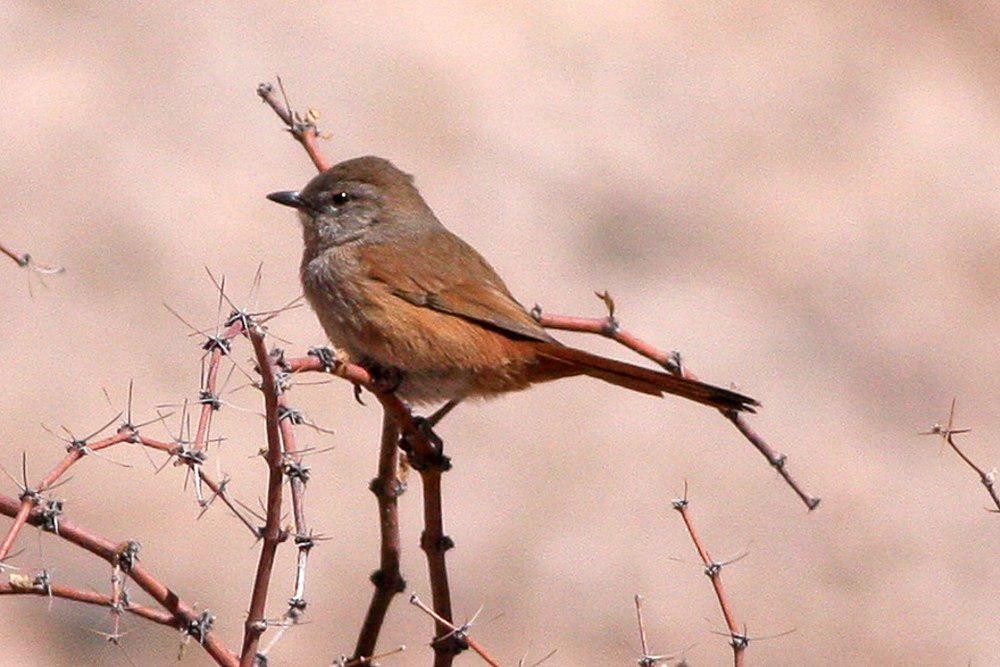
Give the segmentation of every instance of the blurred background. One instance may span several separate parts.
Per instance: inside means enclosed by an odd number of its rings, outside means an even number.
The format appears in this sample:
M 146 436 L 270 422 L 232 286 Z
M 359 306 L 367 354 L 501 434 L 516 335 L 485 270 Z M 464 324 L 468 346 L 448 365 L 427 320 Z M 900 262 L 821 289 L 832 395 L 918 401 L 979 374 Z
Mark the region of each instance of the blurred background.
M 749 647 L 749 664 L 997 664 L 1000 659 L 1000 526 L 974 473 L 920 430 L 944 419 L 954 396 L 968 454 L 988 469 L 1000 462 L 1000 365 L 999 10 L 981 2 L 533 3 L 159 3 L 38 3 L 6 1 L 0 21 L 0 241 L 68 269 L 45 287 L 3 258 L 0 300 L 0 464 L 13 472 L 25 450 L 34 481 L 62 456 L 62 447 L 39 424 L 88 433 L 118 412 L 133 377 L 137 420 L 155 417 L 154 406 L 197 396 L 200 342 L 160 305 L 166 302 L 198 326 L 214 325 L 216 296 L 203 267 L 226 276 L 232 298 L 244 301 L 258 264 L 263 262 L 262 308 L 297 297 L 301 236 L 294 216 L 262 195 L 304 184 L 314 168 L 254 92 L 257 82 L 282 75 L 295 108 L 317 110 L 331 160 L 378 153 L 410 172 L 443 222 L 489 257 L 519 299 L 554 312 L 601 316 L 593 290 L 611 290 L 623 325 L 662 347 L 676 350 L 707 381 L 735 384 L 764 403 L 752 424 L 788 457 L 790 470 L 823 504 L 811 514 L 728 422 L 693 404 L 636 396 L 581 378 L 459 410 L 440 427 L 456 466 L 445 478 L 446 526 L 458 546 L 449 556 L 456 615 L 483 610 L 474 635 L 507 665 L 558 651 L 548 665 L 632 664 L 640 657 L 631 596 L 645 595 L 649 638 L 656 653 L 683 649 L 692 665 L 730 662 L 717 603 L 671 501 L 689 483 L 692 514 L 714 556 L 750 555 L 723 573 L 737 615 L 752 635 L 795 633 Z M 310 559 L 308 623 L 290 631 L 271 653 L 272 664 L 322 665 L 351 650 L 372 589 L 367 577 L 377 564 L 376 507 L 366 487 L 375 470 L 380 410 L 355 403 L 345 382 L 295 388 L 292 402 L 334 435 L 300 431 L 304 446 L 334 449 L 313 457 L 307 511 L 324 541 Z M 114 539 L 139 539 L 144 563 L 187 599 L 218 615 L 216 629 L 231 646 L 239 643 L 258 548 L 220 505 L 202 517 L 177 467 L 155 475 L 143 454 L 127 446 L 109 454 L 132 469 L 87 459 L 59 491 L 71 518 Z M 123 653 L 92 632 L 112 626 L 106 612 L 69 602 L 3 598 L 0 664 L 172 664 L 179 638 L 170 631 L 129 618 Z M 233 494 L 252 505 L 264 491 L 263 422 L 250 412 L 223 408 L 213 430 L 227 438 L 207 466 L 231 474 Z M 29 572 L 47 566 L 57 582 L 105 591 L 108 567 L 47 535 L 25 532 L 16 563 Z M 386 665 L 427 664 L 428 620 L 399 597 L 379 645 L 411 647 Z M 412 590 L 430 599 L 420 534 L 419 480 L 402 499 L 403 570 Z M 298 355 L 324 337 L 305 307 L 282 316 L 273 328 Z M 268 613 L 278 617 L 291 590 L 294 549 L 281 548 Z M 224 399 L 256 410 L 261 400 L 237 371 Z M 629 357 L 607 341 L 562 336 L 598 351 Z M 202 665 L 207 657 L 192 645 L 181 662 Z M 248 367 L 249 347 L 240 343 L 235 358 Z

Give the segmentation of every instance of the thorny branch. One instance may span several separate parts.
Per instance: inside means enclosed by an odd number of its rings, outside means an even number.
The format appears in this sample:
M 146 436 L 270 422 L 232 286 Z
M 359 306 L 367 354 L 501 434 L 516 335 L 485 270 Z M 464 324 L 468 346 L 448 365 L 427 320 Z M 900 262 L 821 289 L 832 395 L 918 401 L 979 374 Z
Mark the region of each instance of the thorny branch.
M 34 487 L 27 486 L 26 461 L 22 456 L 22 475 L 20 504 L 13 523 L 0 544 L 0 564 L 9 555 L 21 530 L 26 523 L 29 512 L 35 507 L 41 504 L 51 505 L 52 501 L 46 501 L 42 494 L 55 488 L 68 470 L 84 456 L 91 455 L 121 443 L 135 443 L 147 448 L 164 452 L 173 457 L 177 457 L 183 462 L 192 467 L 199 464 L 196 459 L 184 458 L 185 448 L 183 444 L 173 444 L 149 438 L 140 434 L 137 426 L 126 422 L 121 425 L 115 434 L 92 443 L 85 439 L 73 439 L 67 443 L 67 455 Z M 226 495 L 223 484 L 217 482 L 204 473 L 200 473 L 208 486 L 228 504 L 232 501 Z M 58 501 L 60 510 L 62 501 Z
M 651 653 L 648 645 L 644 620 L 642 602 L 643 599 L 641 595 L 635 594 L 634 599 L 641 652 L 641 656 L 638 662 L 639 667 L 654 667 L 659 664 L 674 659 L 679 653 L 656 655 Z
M 268 477 L 265 526 L 263 530 L 261 551 L 253 586 L 249 612 L 245 627 L 240 663 L 242 667 L 250 667 L 258 657 L 257 650 L 260 636 L 268 626 L 264 615 L 272 570 L 278 545 L 288 537 L 280 527 L 285 455 L 282 442 L 279 412 L 279 398 L 283 390 L 279 377 L 280 370 L 267 350 L 263 330 L 253 323 L 247 331 L 253 347 L 261 377 L 261 389 L 264 394 L 267 438 L 267 451 L 265 456 L 268 466 Z
M 424 510 L 424 530 L 421 536 L 421 547 L 425 551 L 428 564 L 434 609 L 439 616 L 450 621 L 452 617 L 449 585 L 445 554 L 455 543 L 444 533 L 441 491 L 441 475 L 450 468 L 450 459 L 441 452 L 441 444 L 429 429 L 413 416 L 409 409 L 395 394 L 382 391 L 367 370 L 361 366 L 343 361 L 327 348 L 314 348 L 307 357 L 286 360 L 286 368 L 292 373 L 321 371 L 341 377 L 374 393 L 386 413 L 398 422 L 401 432 L 400 447 L 407 453 L 409 464 L 421 475 Z M 450 665 L 455 655 L 465 648 L 453 636 L 446 624 L 436 621 L 436 636 L 433 646 L 435 650 L 435 663 L 438 667 Z
M 198 613 L 138 562 L 139 543 L 132 541 L 116 544 L 66 519 L 60 519 L 58 536 L 106 560 L 113 566 L 120 566 L 123 572 L 165 609 L 173 619 L 173 625 L 198 641 L 218 665 L 234 667 L 238 664 L 236 656 L 220 642 L 211 629 L 214 618 L 207 612 Z M 15 498 L 0 494 L 0 513 L 10 517 L 17 516 L 21 511 L 22 504 Z M 35 508 L 28 512 L 25 520 L 29 524 L 41 527 L 47 525 L 42 510 Z
M 596 295 L 608 306 L 609 315 L 604 318 L 581 317 L 547 314 L 536 304 L 531 313 L 542 326 L 552 329 L 599 335 L 612 340 L 656 363 L 672 374 L 694 380 L 699 379 L 683 362 L 679 352 L 668 353 L 655 347 L 622 328 L 614 313 L 614 302 L 606 291 Z M 820 498 L 807 494 L 789 472 L 786 465 L 787 457 L 773 449 L 750 425 L 746 416 L 738 411 L 719 410 L 721 414 L 734 425 L 747 440 L 761 453 L 805 504 L 810 511 L 819 506 Z
M 443 619 L 424 603 L 423 603 L 415 593 L 410 596 L 410 603 L 418 608 L 437 622 L 442 624 L 451 629 L 451 634 L 457 641 L 466 645 L 481 657 L 485 662 L 493 667 L 500 667 L 500 663 L 478 642 L 470 636 L 469 631 L 472 625 L 472 621 L 466 623 L 460 627 L 455 625 L 446 619 Z
M 330 164 L 323 156 L 318 148 L 317 141 L 321 136 L 315 124 L 318 114 L 311 108 L 303 117 L 292 110 L 280 78 L 277 78 L 278 84 L 283 100 L 278 99 L 277 92 L 271 83 L 261 83 L 257 89 L 258 96 L 267 103 L 285 124 L 288 131 L 303 147 L 316 167 L 318 171 L 322 172 L 330 168 Z
M 976 464 L 958 447 L 954 440 L 955 435 L 967 433 L 972 429 L 954 429 L 954 421 L 957 399 L 953 398 L 951 404 L 947 425 L 943 427 L 936 422 L 928 431 L 920 433 L 920 435 L 939 435 L 962 460 L 968 466 L 977 473 L 982 483 L 997 509 L 989 511 L 1000 514 L 1000 499 L 996 487 L 997 469 L 987 471 Z
M 716 561 L 712 559 L 698 534 L 690 517 L 689 505 L 686 492 L 684 497 L 672 501 L 673 508 L 679 512 L 705 568 L 705 574 L 710 578 L 718 600 L 729 631 L 730 643 L 734 653 L 734 666 L 739 667 L 743 664 L 745 650 L 750 640 L 745 631 L 740 631 L 721 580 L 721 570 L 726 563 Z
M 46 582 L 44 573 L 32 577 L 11 577 L 11 581 L 7 583 L 0 583 L 0 595 L 31 595 L 60 598 L 105 607 L 113 611 L 117 604 L 112 597 L 95 592 Z M 122 606 L 124 610 L 137 616 L 156 623 L 172 627 L 177 627 L 177 620 L 173 614 L 156 608 L 130 603 Z

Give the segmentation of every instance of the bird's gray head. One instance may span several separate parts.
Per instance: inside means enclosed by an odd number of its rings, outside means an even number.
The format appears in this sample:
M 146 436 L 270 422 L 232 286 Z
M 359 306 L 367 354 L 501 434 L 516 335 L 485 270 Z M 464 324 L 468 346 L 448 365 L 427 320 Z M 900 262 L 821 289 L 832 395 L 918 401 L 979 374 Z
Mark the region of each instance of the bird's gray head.
M 350 243 L 384 242 L 422 231 L 439 224 L 414 186 L 412 177 L 398 169 L 390 161 L 367 155 L 342 162 L 314 177 L 301 191 L 281 191 L 266 195 L 272 201 L 298 209 L 303 226 L 306 245 L 318 251 Z

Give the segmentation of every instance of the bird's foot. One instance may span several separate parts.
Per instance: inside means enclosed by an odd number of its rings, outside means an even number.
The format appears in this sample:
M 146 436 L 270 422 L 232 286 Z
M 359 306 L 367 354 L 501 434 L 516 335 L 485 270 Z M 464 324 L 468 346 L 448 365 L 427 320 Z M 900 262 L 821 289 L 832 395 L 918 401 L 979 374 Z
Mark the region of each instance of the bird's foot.
M 443 452 L 444 441 L 434 432 L 433 426 L 436 422 L 424 417 L 414 416 L 412 424 L 414 428 L 405 430 L 401 436 L 399 446 L 406 453 L 410 466 L 418 472 L 436 468 L 443 472 L 451 469 L 451 461 Z M 423 440 L 430 446 L 427 448 L 414 446 L 416 437 Z

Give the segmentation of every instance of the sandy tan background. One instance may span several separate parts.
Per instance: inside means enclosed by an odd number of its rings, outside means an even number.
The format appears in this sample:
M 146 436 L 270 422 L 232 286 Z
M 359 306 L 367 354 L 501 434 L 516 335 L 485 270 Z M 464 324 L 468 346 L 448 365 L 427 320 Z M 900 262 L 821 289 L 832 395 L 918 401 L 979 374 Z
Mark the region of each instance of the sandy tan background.
M 25 449 L 36 480 L 62 451 L 38 422 L 86 431 L 112 416 L 100 387 L 122 403 L 128 378 L 136 378 L 138 416 L 197 392 L 199 349 L 160 304 L 166 301 L 201 325 L 213 323 L 214 298 L 202 266 L 227 275 L 236 297 L 244 294 L 259 261 L 265 265 L 261 304 L 276 305 L 298 294 L 299 229 L 290 213 L 264 200 L 264 192 L 300 186 L 312 174 L 309 162 L 253 93 L 257 81 L 282 73 L 297 106 L 320 109 L 332 159 L 376 152 L 410 171 L 443 221 L 489 256 L 520 299 L 566 313 L 601 314 L 592 289 L 611 289 L 626 326 L 685 356 L 706 379 L 737 383 L 766 404 L 753 423 L 788 455 L 791 469 L 824 504 L 810 515 L 757 454 L 717 414 L 675 401 L 654 401 L 581 379 L 461 410 L 442 427 L 456 462 L 445 483 L 455 607 L 463 616 L 485 606 L 477 636 L 508 663 L 558 650 L 550 665 L 633 664 L 638 652 L 630 597 L 644 593 L 654 649 L 690 648 L 693 665 L 730 661 L 715 598 L 694 560 L 694 551 L 668 501 L 689 481 L 695 519 L 720 558 L 750 545 L 751 556 L 724 574 L 738 615 L 756 635 L 796 629 L 790 636 L 750 646 L 750 664 L 1000 664 L 1000 526 L 972 472 L 916 431 L 941 418 L 956 395 L 970 455 L 989 466 L 1000 463 L 998 343 L 1000 339 L 998 12 L 987 3 L 614 3 L 425 3 L 405 9 L 394 3 L 5 3 L 0 21 L 0 227 L 3 241 L 65 265 L 69 272 L 30 296 L 25 273 L 0 264 L 1 463 L 12 470 Z M 346 384 L 298 388 L 292 399 L 336 435 L 303 434 L 305 445 L 336 449 L 315 459 L 308 508 L 315 527 L 332 538 L 312 555 L 308 619 L 274 650 L 274 664 L 323 664 L 351 649 L 371 590 L 366 578 L 376 563 L 375 503 L 365 487 L 374 470 L 378 409 L 356 405 Z M 131 471 L 88 460 L 60 492 L 72 517 L 113 537 L 139 539 L 145 562 L 191 600 L 219 615 L 217 630 L 233 645 L 240 635 L 257 549 L 220 507 L 201 520 L 176 468 L 153 477 L 141 452 L 116 451 Z M 0 601 L 0 664 L 127 664 L 121 654 L 88 630 L 109 627 L 107 615 L 69 602 Z M 263 443 L 261 425 L 250 414 L 224 409 L 217 424 L 229 439 L 217 459 L 249 502 L 263 489 L 263 465 L 247 458 Z M 57 581 L 105 590 L 108 569 L 54 540 L 27 533 L 20 565 L 50 568 Z M 388 664 L 427 664 L 428 624 L 402 600 L 392 611 L 381 645 L 409 644 L 411 651 Z M 167 630 L 132 621 L 124 648 L 137 664 L 172 664 L 178 638 Z M 403 501 L 404 571 L 414 590 L 429 598 L 419 536 L 417 482 Z M 306 309 L 283 316 L 275 330 L 301 351 L 323 337 Z M 289 591 L 292 549 L 281 554 L 270 609 L 277 616 Z M 230 394 L 238 405 L 256 405 L 253 391 Z M 206 657 L 192 648 L 183 663 L 203 664 Z

